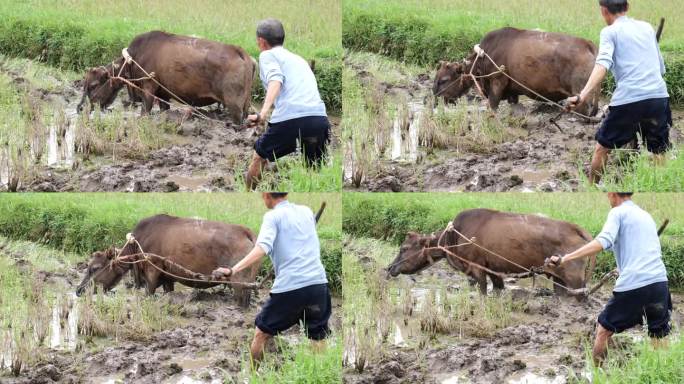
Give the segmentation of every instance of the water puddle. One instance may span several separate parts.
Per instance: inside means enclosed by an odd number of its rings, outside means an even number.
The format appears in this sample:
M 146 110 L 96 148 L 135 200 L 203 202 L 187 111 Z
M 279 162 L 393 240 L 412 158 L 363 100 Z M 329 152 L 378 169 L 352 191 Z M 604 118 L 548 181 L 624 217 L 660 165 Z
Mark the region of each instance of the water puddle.
M 420 127 L 424 106 L 422 99 L 414 99 L 409 101 L 405 110 L 400 110 L 397 117 L 394 121 L 392 126 L 391 143 L 390 160 L 397 161 L 415 162 L 418 157 L 418 150 Z
M 59 166 L 68 167 L 72 166 L 74 161 L 75 139 L 74 131 L 71 124 L 68 124 L 64 130 L 59 129 L 54 125 L 49 127 L 48 147 L 47 166 Z
M 565 377 L 556 375 L 557 376 L 541 376 L 531 372 L 526 372 L 519 376 L 515 378 L 511 378 L 506 382 L 509 384 L 565 384 L 567 381 Z
M 78 338 L 78 306 L 74 305 L 75 301 L 75 295 L 70 295 L 59 300 L 52 310 L 52 316 L 50 324 L 51 333 L 50 334 L 50 347 L 54 349 L 75 350 Z

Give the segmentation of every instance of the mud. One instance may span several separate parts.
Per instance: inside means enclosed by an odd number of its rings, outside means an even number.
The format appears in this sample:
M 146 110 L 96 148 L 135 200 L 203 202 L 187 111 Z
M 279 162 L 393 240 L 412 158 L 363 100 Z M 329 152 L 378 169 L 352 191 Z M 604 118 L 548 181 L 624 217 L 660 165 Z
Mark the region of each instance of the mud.
M 419 120 L 432 93 L 432 73 L 423 73 L 395 85 L 380 82 L 360 65 L 347 65 L 356 73 L 357 80 L 367 89 L 375 89 L 374 95 L 399 98 L 407 101 L 412 115 L 408 128 L 401 132 L 395 121 L 392 131 L 391 155 L 374 161 L 371 169 L 357 190 L 352 184 L 351 151 L 345 151 L 345 189 L 379 192 L 450 191 L 482 191 L 491 192 L 514 191 L 522 192 L 545 191 L 578 191 L 583 177 L 579 175 L 588 168 L 596 141 L 594 137 L 599 125 L 585 122 L 571 114 L 564 114 L 559 118 L 559 108 L 522 97 L 518 105 L 501 104 L 496 117 L 489 113 L 487 105 L 473 91 L 463 99 L 468 99 L 468 114 L 472 116 L 477 112 L 478 118 L 497 119 L 505 124 L 508 117 L 523 121 L 520 125 L 513 128 L 517 139 L 474 150 L 460 148 L 432 149 L 416 145 L 415 137 L 419 137 Z M 684 133 L 677 129 L 671 129 L 670 138 L 674 145 L 684 142 Z M 681 128 L 684 117 L 684 111 L 673 111 L 674 125 Z M 603 99 L 601 106 L 606 105 L 608 101 Z M 555 124 L 550 121 L 558 117 Z
M 56 121 L 60 121 L 62 128 L 49 127 L 49 135 L 46 139 L 47 151 L 31 178 L 19 187 L 23 191 L 56 192 L 78 191 L 89 192 L 112 191 L 145 192 L 202 191 L 228 191 L 243 188 L 241 170 L 245 170 L 253 154 L 253 146 L 260 134 L 265 130 L 266 126 L 249 127 L 231 122 L 226 113 L 216 105 L 202 109 L 203 113 L 217 122 L 188 116 L 182 106 L 174 104 L 168 112 L 159 112 L 157 105 L 153 109 L 151 117 L 156 123 L 164 123 L 172 126 L 175 132 L 161 134 L 168 144 L 160 149 L 131 154 L 114 152 L 85 158 L 76 150 L 74 130 L 79 116 L 75 109 L 81 98 L 81 85 L 79 80 L 71 83 L 64 82 L 55 90 L 33 89 L 29 92 L 29 99 L 35 102 L 41 101 L 57 111 Z M 140 118 L 140 106 L 128 106 L 128 97 L 124 88 L 106 113 L 120 113 L 123 121 Z M 0 70 L 4 70 L 16 83 L 25 84 L 29 83 L 19 72 L 5 69 L 0 65 Z M 339 123 L 339 118 L 330 118 L 331 124 L 335 131 Z M 333 152 L 337 144 L 334 138 L 328 150 Z M 7 180 L 0 180 L 0 190 L 6 187 Z
M 151 335 L 140 340 L 117 339 L 113 336 L 91 338 L 77 332 L 78 300 L 72 293 L 79 280 L 78 267 L 68 269 L 63 278 L 53 276 L 48 282 L 55 292 L 65 292 L 52 308 L 51 332 L 45 346 L 35 353 L 40 356 L 39 362 L 23 369 L 19 377 L 12 377 L 9 372 L 0 370 L 0 384 L 77 383 L 105 383 L 109 384 L 126 383 L 156 384 L 241 382 L 247 375 L 248 348 L 254 331 L 254 319 L 259 309 L 268 297 L 268 289 L 262 289 L 255 294 L 249 307 L 245 309 L 240 308 L 233 298 L 230 289 L 216 288 L 205 290 L 195 290 L 177 284 L 174 292 L 156 295 L 155 299 L 181 308 L 177 317 L 178 326 Z M 283 333 L 284 348 L 299 341 L 298 336 L 302 333 L 298 325 Z M 330 328 L 337 330 L 341 327 L 340 303 L 335 298 Z M 126 295 L 125 280 L 114 290 L 113 295 Z M 267 353 L 275 353 L 278 348 L 274 342 L 267 345 Z M 12 255 L 15 262 L 22 259 L 18 256 Z
M 506 279 L 506 289 L 513 299 L 512 324 L 496 331 L 489 336 L 474 337 L 457 331 L 438 334 L 432 339 L 415 324 L 421 312 L 421 303 L 432 289 L 439 293 L 444 285 L 449 292 L 462 289 L 468 285 L 467 279 L 461 274 L 452 270 L 446 263 L 440 262 L 417 275 L 410 276 L 402 275 L 389 281 L 389 290 L 409 287 L 413 296 L 413 310 L 409 316 L 396 307 L 390 316 L 393 323 L 392 332 L 383 345 L 379 357 L 368 363 L 364 371 L 359 374 L 349 361 L 345 361 L 345 383 L 411 383 L 416 382 L 450 384 L 462 383 L 561 384 L 589 378 L 590 372 L 586 365 L 587 348 L 593 335 L 596 319 L 610 295 L 610 287 L 604 287 L 588 301 L 580 302 L 574 298 L 553 296 L 550 284 L 537 277 L 534 287 L 531 279 Z M 614 337 L 614 346 L 627 349 L 644 338 L 644 330 L 632 329 Z M 684 318 L 682 307 L 684 296 L 673 294 L 674 307 L 673 322 L 678 325 Z

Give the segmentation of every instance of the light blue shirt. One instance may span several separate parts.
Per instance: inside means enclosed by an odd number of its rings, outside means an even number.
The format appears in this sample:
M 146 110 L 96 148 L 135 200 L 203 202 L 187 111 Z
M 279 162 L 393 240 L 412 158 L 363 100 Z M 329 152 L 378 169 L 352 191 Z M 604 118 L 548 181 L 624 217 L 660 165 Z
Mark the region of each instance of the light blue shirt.
M 281 46 L 279 46 L 260 53 L 259 58 L 260 78 L 265 89 L 269 88 L 268 83 L 275 80 L 282 84 L 280 92 L 274 103 L 275 107 L 270 119 L 271 124 L 307 116 L 326 116 L 326 107 L 320 97 L 316 79 L 308 64 L 304 59 Z
M 621 292 L 635 289 L 658 282 L 668 282 L 666 270 L 661 258 L 661 248 L 656 225 L 650 214 L 643 210 L 632 201 L 628 200 L 611 210 L 601 232 L 596 238 L 601 244 L 605 250 L 612 250 L 616 259 L 619 275 L 613 291 Z
M 665 69 L 663 58 L 660 52 L 653 27 L 646 22 L 635 20 L 626 16 L 621 16 L 611 25 L 604 28 L 600 35 L 600 44 L 596 62 L 612 72 L 617 82 L 617 87 L 613 94 L 610 105 L 617 106 L 649 99 L 669 97 L 664 79 Z
M 265 214 L 256 243 L 269 255 L 275 269 L 275 280 L 271 293 L 280 293 L 290 291 L 312 285 L 327 283 L 326 273 L 320 258 L 320 246 L 313 212 L 307 207 L 294 204 L 284 200 L 278 204 L 270 211 Z

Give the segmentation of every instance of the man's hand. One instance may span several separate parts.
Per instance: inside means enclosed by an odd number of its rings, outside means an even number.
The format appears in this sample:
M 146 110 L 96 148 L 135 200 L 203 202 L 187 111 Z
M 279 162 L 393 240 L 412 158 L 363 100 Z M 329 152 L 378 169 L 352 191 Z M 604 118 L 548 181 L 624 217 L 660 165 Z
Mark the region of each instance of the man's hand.
M 233 270 L 231 268 L 227 267 L 219 267 L 212 272 L 212 279 L 215 280 L 226 280 L 233 274 Z
M 246 119 L 249 126 L 253 126 L 260 122 L 261 120 L 261 114 L 259 113 L 255 113 L 257 114 L 251 114 L 247 116 L 247 119 Z
M 564 256 L 558 255 L 554 255 L 549 258 L 546 259 L 544 263 L 545 266 L 550 266 L 556 268 L 561 266 L 563 262 Z
M 575 95 L 577 96 L 572 96 L 567 98 L 565 101 L 565 111 L 572 111 L 574 110 L 584 102 L 584 101 L 581 95 Z

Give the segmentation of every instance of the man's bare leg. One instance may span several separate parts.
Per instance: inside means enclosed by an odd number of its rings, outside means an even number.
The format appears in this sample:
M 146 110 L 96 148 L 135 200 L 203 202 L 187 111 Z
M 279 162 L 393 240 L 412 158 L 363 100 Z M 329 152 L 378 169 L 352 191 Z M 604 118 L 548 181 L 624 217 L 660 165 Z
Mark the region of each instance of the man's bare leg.
M 607 161 L 610 149 L 604 147 L 598 143 L 596 145 L 591 164 L 591 168 L 589 176 L 589 180 L 591 184 L 598 184 L 602 176 L 605 164 Z
M 653 158 L 653 163 L 657 166 L 664 166 L 666 162 L 666 156 L 663 154 L 653 154 L 652 160 Z
M 248 190 L 255 190 L 261 178 L 262 171 L 264 167 L 268 164 L 268 160 L 261 157 L 255 152 L 253 156 L 252 161 L 245 176 L 245 183 Z
M 273 336 L 262 331 L 256 326 L 254 337 L 251 344 L 250 351 L 252 362 L 252 367 L 255 371 L 258 368 L 260 363 L 263 358 L 264 349 L 266 344 Z
M 651 343 L 654 349 L 667 349 L 669 346 L 668 338 L 667 337 L 659 338 L 652 337 L 651 339 Z
M 327 345 L 325 340 L 310 340 L 310 346 L 314 353 L 321 353 L 325 351 Z
M 614 333 L 604 328 L 601 324 L 597 324 L 596 330 L 596 334 L 593 347 L 592 354 L 593 359 L 596 366 L 601 366 L 603 361 L 606 356 L 608 343 L 613 334 Z

